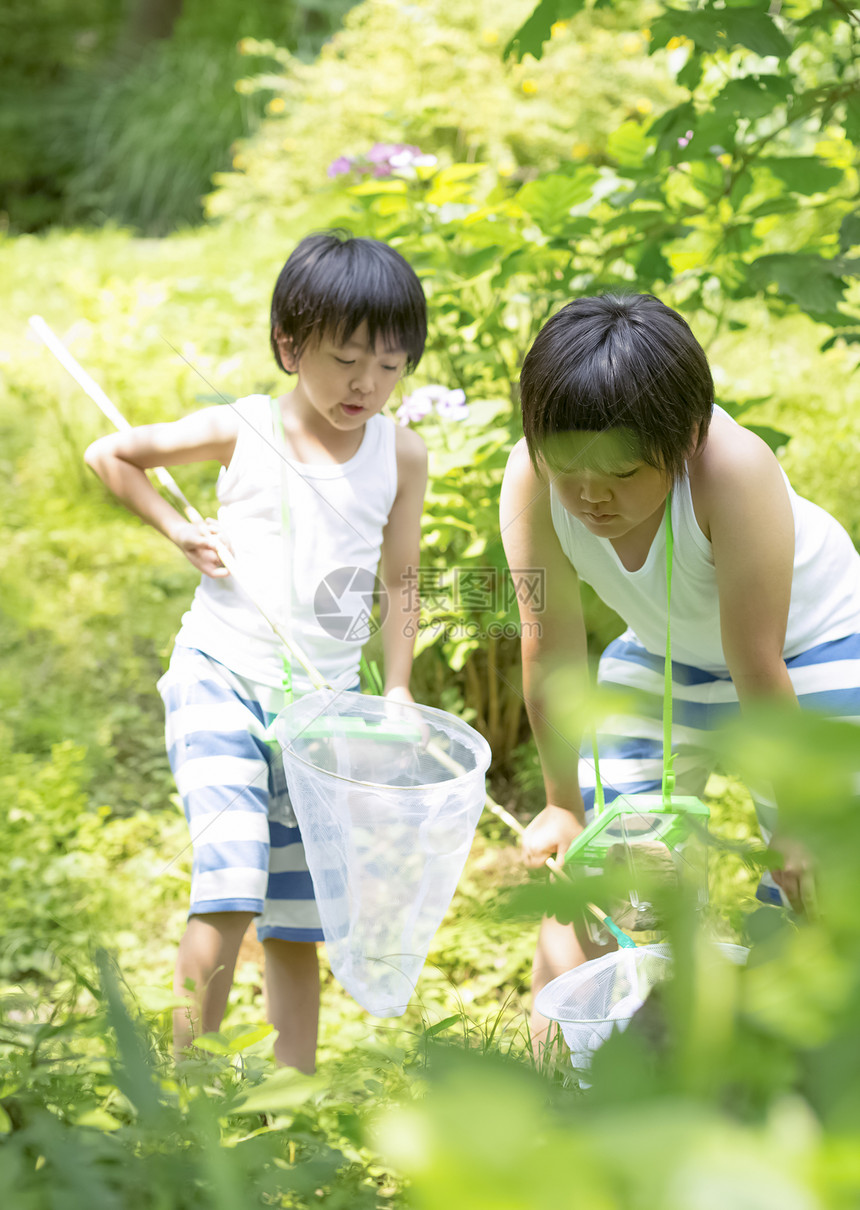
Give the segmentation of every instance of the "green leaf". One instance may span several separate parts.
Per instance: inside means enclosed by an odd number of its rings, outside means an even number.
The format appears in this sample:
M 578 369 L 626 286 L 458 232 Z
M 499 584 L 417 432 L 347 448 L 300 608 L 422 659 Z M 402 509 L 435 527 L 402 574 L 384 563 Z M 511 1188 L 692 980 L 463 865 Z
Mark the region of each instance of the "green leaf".
M 231 1031 L 228 1036 L 228 1047 L 229 1053 L 236 1053 L 249 1048 L 273 1033 L 273 1026 L 269 1024 L 263 1024 L 253 1029 L 242 1028 L 235 1034 Z
M 738 45 L 744 46 L 761 56 L 774 55 L 784 58 L 791 54 L 791 45 L 777 27 L 768 13 L 758 8 L 744 7 L 690 12 L 681 12 L 672 8 L 651 23 L 652 40 L 651 45 L 652 50 L 666 45 L 672 37 L 682 35 L 692 40 L 699 49 L 712 53 Z
M 564 228 L 571 217 L 569 212 L 573 207 L 588 201 L 599 175 L 596 169 L 589 166 L 580 169 L 574 176 L 551 174 L 525 184 L 516 195 L 516 201 L 538 224 L 544 232 L 552 233 Z
M 696 112 L 692 102 L 686 102 L 666 111 L 651 123 L 648 129 L 649 136 L 658 136 L 657 150 L 670 149 L 673 153 L 678 150 L 677 143 L 677 138 L 686 134 L 687 130 L 691 129 L 695 130 Z
M 785 59 L 791 52 L 792 46 L 777 26 L 769 13 L 762 8 L 727 8 L 723 14 L 725 21 L 725 28 L 728 39 L 733 45 L 742 45 L 761 56 L 776 56 Z
M 776 75 L 750 76 L 729 81 L 714 100 L 712 109 L 714 114 L 719 117 L 731 114 L 754 120 L 771 113 L 773 109 L 786 101 L 791 94 L 791 87 L 788 81 Z
M 428 1038 L 436 1036 L 452 1026 L 456 1025 L 462 1021 L 462 1017 L 458 1014 L 454 1014 L 436 1023 L 428 1029 L 424 1031 L 424 1037 Z
M 295 1109 L 306 1103 L 314 1094 L 320 1091 L 321 1085 L 318 1077 L 306 1075 L 293 1068 L 282 1068 L 251 1089 L 245 1098 L 232 1108 L 231 1112 L 242 1113 L 277 1112 Z
M 676 79 L 678 84 L 692 92 L 699 86 L 705 69 L 705 60 L 703 54 L 693 51 L 682 68 L 678 71 Z
M 657 244 L 649 240 L 645 245 L 644 250 L 637 264 L 637 272 L 641 282 L 649 285 L 657 281 L 667 282 L 671 280 L 672 272 L 668 262 Z
M 653 144 L 653 142 L 646 133 L 641 123 L 629 119 L 609 134 L 607 141 L 607 150 L 609 155 L 624 167 L 640 167 Z
M 834 347 L 840 342 L 847 344 L 860 344 L 860 332 L 837 332 L 823 343 L 820 347 L 820 351 L 824 352 Z
M 817 313 L 835 310 L 842 299 L 846 282 L 840 277 L 840 263 L 806 253 L 781 253 L 760 257 L 749 266 L 749 278 L 761 289 L 775 282 L 781 293 L 789 297 L 805 311 Z
M 405 181 L 400 179 L 372 179 L 350 187 L 348 191 L 351 195 L 358 197 L 382 195 L 387 194 L 404 194 L 407 190 L 407 185 Z
M 852 247 L 860 245 L 860 209 L 844 217 L 840 226 L 840 250 L 844 252 L 849 251 Z
M 854 143 L 860 142 L 860 96 L 855 93 L 845 100 L 846 113 L 844 126 L 847 137 Z
M 729 400 L 722 398 L 717 399 L 719 404 L 732 418 L 736 419 L 751 408 L 769 402 L 770 396 L 759 396 L 750 398 L 740 401 Z
M 100 949 L 96 956 L 103 996 L 107 1003 L 107 1019 L 116 1037 L 119 1062 L 117 1086 L 138 1110 L 142 1119 L 151 1122 L 156 1120 L 160 1106 L 155 1070 L 151 1062 L 147 1040 L 131 1017 L 124 1003 L 115 969 L 106 951 Z
M 469 253 L 463 253 L 456 257 L 455 269 L 461 278 L 468 280 L 474 279 L 487 270 L 501 263 L 504 251 L 500 245 L 493 244 L 486 247 L 477 249 Z
M 539 60 L 542 56 L 544 43 L 551 37 L 552 26 L 556 21 L 569 19 L 581 11 L 585 5 L 585 0 L 540 0 L 523 24 L 515 32 L 505 47 L 503 56 L 506 60 L 513 55 L 518 59 L 522 59 L 527 52 Z
M 756 161 L 756 165 L 765 168 L 782 182 L 793 192 L 808 195 L 825 191 L 839 184 L 845 175 L 842 169 L 826 164 L 815 156 L 788 156 L 784 157 L 759 157 Z
M 75 1125 L 89 1127 L 106 1132 L 112 1132 L 120 1128 L 122 1123 L 105 1109 L 101 1108 L 94 1108 L 75 1119 Z

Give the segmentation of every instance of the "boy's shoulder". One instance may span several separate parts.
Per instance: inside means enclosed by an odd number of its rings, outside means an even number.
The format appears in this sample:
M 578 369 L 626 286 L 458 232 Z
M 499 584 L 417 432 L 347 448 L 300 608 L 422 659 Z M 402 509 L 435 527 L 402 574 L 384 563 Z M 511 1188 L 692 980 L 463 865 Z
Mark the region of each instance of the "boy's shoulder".
M 746 512 L 751 516 L 760 514 L 785 492 L 785 479 L 777 458 L 765 442 L 752 431 L 741 426 L 725 413 L 716 412 L 704 445 L 688 462 L 690 489 L 698 522 L 706 536 L 710 536 L 711 522 L 724 513 Z
M 771 449 L 758 435 L 740 425 L 724 412 L 718 410 L 714 415 L 705 443 L 688 463 L 691 484 L 697 483 L 711 491 L 733 490 L 747 481 L 750 475 L 779 471 L 779 465 Z
M 531 493 L 537 490 L 543 492 L 547 485 L 540 475 L 531 457 L 525 438 L 518 440 L 511 449 L 507 459 L 504 475 L 504 483 L 509 491 L 522 490 Z
M 400 425 L 395 425 L 395 454 L 400 472 L 407 471 L 417 472 L 426 469 L 427 463 L 427 449 L 423 439 L 418 432 L 406 426 Z M 394 423 L 389 418 L 385 417 L 390 423 Z

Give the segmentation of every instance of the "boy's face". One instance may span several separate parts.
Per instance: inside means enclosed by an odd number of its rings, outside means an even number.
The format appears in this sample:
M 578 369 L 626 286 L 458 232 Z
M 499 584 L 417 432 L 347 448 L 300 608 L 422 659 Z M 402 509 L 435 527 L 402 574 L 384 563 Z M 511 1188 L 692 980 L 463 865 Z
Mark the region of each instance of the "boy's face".
M 338 430 L 358 429 L 383 408 L 406 367 L 407 354 L 404 350 L 390 347 L 378 336 L 375 348 L 370 345 L 365 321 L 344 341 L 326 333 L 319 342 L 308 343 L 297 363 L 286 347 L 280 347 L 285 367 L 299 375 L 293 396 L 296 401 L 315 412 Z
M 564 508 L 596 535 L 607 538 L 619 538 L 649 519 L 661 508 L 671 487 L 671 481 L 665 472 L 642 461 L 633 435 L 629 430 L 613 429 L 601 433 L 587 432 L 570 432 L 554 437 L 542 455 L 541 462 Z

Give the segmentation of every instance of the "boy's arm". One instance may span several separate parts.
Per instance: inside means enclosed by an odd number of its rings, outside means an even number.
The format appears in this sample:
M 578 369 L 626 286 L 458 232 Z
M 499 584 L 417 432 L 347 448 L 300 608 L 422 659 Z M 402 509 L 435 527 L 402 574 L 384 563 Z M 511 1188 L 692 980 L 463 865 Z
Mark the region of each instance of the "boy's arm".
M 156 490 L 145 473 L 146 468 L 212 460 L 228 465 L 234 449 L 238 422 L 233 409 L 225 405 L 203 410 L 174 422 L 145 426 L 103 436 L 90 445 L 84 455 L 85 461 L 125 506 L 176 544 L 197 569 L 213 577 L 226 576 L 228 572 L 220 563 L 211 534 L 205 527 L 188 521 Z
M 715 454 L 704 461 L 699 490 L 713 551 L 720 605 L 721 635 L 725 658 L 742 708 L 753 702 L 770 699 L 798 702 L 783 657 L 793 572 L 795 531 L 793 515 L 787 489 L 776 458 L 758 437 L 743 429 L 733 435 L 732 445 L 721 445 Z M 770 844 L 784 854 L 784 868 L 772 873 L 792 903 L 801 908 L 809 860 L 791 841 L 785 842 L 775 835 Z
M 420 602 L 418 588 L 418 573 L 420 557 L 420 527 L 427 481 L 427 450 L 418 433 L 399 426 L 396 430 L 397 492 L 383 535 L 380 572 L 388 597 L 388 611 L 382 630 L 385 679 L 384 694 L 412 701 L 409 688 L 414 646 L 420 618 Z
M 549 487 L 535 472 L 523 440 L 511 451 L 502 486 L 500 516 L 503 543 L 508 564 L 515 579 L 522 630 L 521 644 L 525 703 L 541 762 L 548 806 L 530 824 L 523 839 L 523 853 L 528 866 L 541 866 L 548 856 L 561 857 L 585 825 L 584 806 L 578 782 L 578 739 L 565 735 L 555 723 L 553 695 L 547 692 L 549 678 L 554 671 L 571 668 L 587 674 L 586 638 L 580 603 L 579 581 L 556 536 L 551 519 Z M 528 573 L 543 574 L 543 589 L 540 600 L 523 590 L 531 578 Z
M 776 457 L 755 434 L 739 428 L 730 443 L 723 441 L 706 455 L 697 474 L 698 496 L 712 546 L 720 607 L 721 636 L 726 661 L 741 705 L 768 697 L 796 699 L 783 658 L 794 564 L 794 520 L 787 490 Z

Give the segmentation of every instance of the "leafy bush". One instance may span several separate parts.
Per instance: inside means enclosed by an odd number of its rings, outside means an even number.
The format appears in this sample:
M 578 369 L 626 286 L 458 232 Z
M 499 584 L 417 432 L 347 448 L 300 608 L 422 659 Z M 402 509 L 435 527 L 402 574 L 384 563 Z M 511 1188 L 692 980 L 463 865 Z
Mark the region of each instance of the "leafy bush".
M 605 132 L 629 117 L 660 111 L 677 92 L 661 65 L 644 58 L 645 36 L 607 18 L 606 27 L 594 25 L 582 39 L 562 22 L 542 61 L 521 65 L 500 63 L 500 49 L 527 7 L 523 0 L 464 0 L 428 0 L 420 5 L 402 5 L 390 0 L 374 0 L 354 7 L 313 64 L 303 64 L 269 41 L 248 48 L 271 56 L 272 68 L 250 79 L 244 87 L 260 87 L 274 94 L 266 121 L 239 155 L 235 174 L 222 175 L 207 207 L 209 215 L 244 217 L 266 213 L 304 223 L 310 195 L 315 199 L 330 163 L 343 155 L 360 154 L 376 142 L 415 144 L 449 162 L 488 162 L 514 182 L 599 151 Z M 620 11 L 637 22 L 639 7 L 624 5 Z
M 216 394 L 271 389 L 277 380 L 266 348 L 268 292 L 291 244 L 312 227 L 337 218 L 393 242 L 419 267 L 434 316 L 427 358 L 410 390 L 438 383 L 464 394 L 469 416 L 415 419 L 431 448 L 432 480 L 425 536 L 426 571 L 479 573 L 502 565 L 496 536 L 496 492 L 506 450 L 516 434 L 515 383 L 521 357 L 538 325 L 562 300 L 581 290 L 653 288 L 683 309 L 709 345 L 722 398 L 749 421 L 792 436 L 784 458 L 799 489 L 838 505 L 839 516 L 860 536 L 851 468 L 860 457 L 852 285 L 851 38 L 840 9 L 782 5 L 794 26 L 750 3 L 650 15 L 651 44 L 666 41 L 665 59 L 631 61 L 631 78 L 653 81 L 655 110 L 664 98 L 674 118 L 603 109 L 588 150 L 568 155 L 570 113 L 560 107 L 528 129 L 547 80 L 566 98 L 571 65 L 620 58 L 626 34 L 606 7 L 596 28 L 594 59 L 584 12 L 551 40 L 540 62 L 492 68 L 525 10 L 460 9 L 444 17 L 476 30 L 472 74 L 463 37 L 447 37 L 441 5 L 358 9 L 317 71 L 287 62 L 289 85 L 270 79 L 278 107 L 213 206 L 239 219 L 156 243 L 110 232 L 5 242 L 8 305 L 0 316 L 4 682 L 2 909 L 9 924 L 0 972 L 19 985 L 4 991 L 0 1026 L 0 1188 L 11 1205 L 556 1206 L 561 1196 L 589 1208 L 692 1210 L 714 1202 L 843 1210 L 857 1201 L 859 962 L 855 729 L 804 716 L 750 718 L 724 738 L 718 755 L 749 781 L 777 774 L 787 830 L 800 837 L 823 870 L 819 913 L 802 929 L 775 912 L 750 911 L 760 856 L 746 847 L 752 825 L 748 800 L 732 780 L 711 783 L 715 829 L 730 842 L 728 856 L 716 849 L 710 920 L 722 936 L 744 937 L 753 947 L 745 970 L 707 967 L 690 913 L 671 911 L 678 977 L 665 989 L 662 1043 L 635 1029 L 609 1040 L 581 1089 L 563 1056 L 530 1071 L 518 992 L 526 979 L 536 919 L 547 907 L 565 914 L 572 898 L 531 878 L 512 896 L 498 894 L 499 882 L 524 880 L 495 820 L 483 825 L 450 916 L 403 1022 L 373 1025 L 329 982 L 324 999 L 321 1076 L 310 1085 L 272 1071 L 257 969 L 243 960 L 223 1034 L 202 1039 L 200 1058 L 177 1069 L 165 1058 L 172 936 L 179 936 L 185 838 L 161 747 L 160 711 L 152 689 L 195 577 L 158 537 L 118 513 L 80 466 L 80 452 L 103 424 L 61 372 L 21 335 L 32 310 L 44 312 L 132 421 L 174 417 Z M 418 693 L 469 714 L 493 735 L 517 797 L 536 794 L 528 745 L 512 748 L 519 725 L 515 642 L 431 627 L 461 622 L 460 603 L 445 598 L 426 608 Z M 387 178 L 325 177 L 328 161 L 383 141 L 414 144 L 439 159 Z M 792 53 L 762 61 L 719 37 L 720 20 L 746 38 L 787 38 Z M 205 510 L 211 500 L 212 467 L 181 468 L 178 478 Z M 92 961 L 88 943 L 100 938 L 118 953 L 138 1006 L 106 961 Z M 466 619 L 505 624 L 504 599 L 468 605 Z M 540 4 L 532 24 L 582 8 L 575 0 Z M 381 73 L 385 21 L 404 64 Z M 325 124 L 307 95 L 348 98 Z M 774 98 L 785 108 L 758 113 L 731 98 L 752 93 L 760 108 Z M 711 113 L 721 114 L 728 141 L 710 147 Z M 589 619 L 598 646 L 613 620 Z M 434 121 L 431 107 L 457 116 L 457 129 Z M 764 98 L 755 74 L 781 81 Z M 637 47 L 648 41 L 635 9 Z
M 5 152 L 0 171 L 0 208 L 15 231 L 38 230 L 54 223 L 85 224 L 113 221 L 155 235 L 201 220 L 201 197 L 208 191 L 213 172 L 230 167 L 233 141 L 252 132 L 264 110 L 264 97 L 237 93 L 235 84 L 244 64 L 236 43 L 243 37 L 274 37 L 301 55 L 313 54 L 338 22 L 350 0 L 323 0 L 308 4 L 286 0 L 270 0 L 212 5 L 185 0 L 171 37 L 141 42 L 131 11 L 96 0 L 77 6 L 51 0 L 25 5 L 16 0 L 0 16 L 0 63 L 5 69 L 0 96 L 0 123 Z

